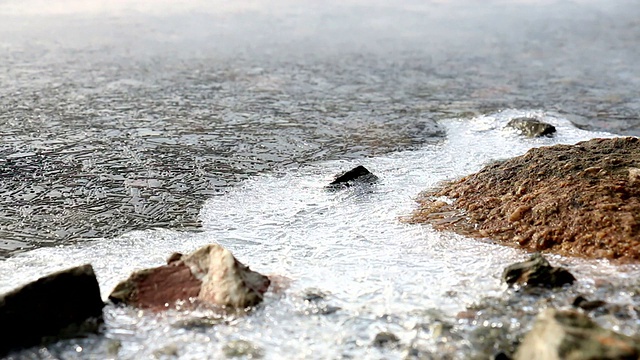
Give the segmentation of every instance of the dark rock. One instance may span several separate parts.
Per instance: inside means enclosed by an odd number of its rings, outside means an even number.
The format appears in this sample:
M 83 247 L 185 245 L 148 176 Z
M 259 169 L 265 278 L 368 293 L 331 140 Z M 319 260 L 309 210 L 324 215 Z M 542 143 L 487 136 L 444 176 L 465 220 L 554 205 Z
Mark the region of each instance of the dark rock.
M 566 284 L 571 284 L 575 281 L 575 277 L 568 271 L 564 268 L 551 266 L 547 260 L 540 253 L 535 253 L 526 261 L 513 264 L 504 269 L 502 279 L 510 286 L 516 284 L 529 287 L 544 287 L 551 288 L 560 287 Z
M 588 311 L 594 310 L 598 308 L 602 307 L 607 304 L 606 303 L 605 301 L 597 300 L 590 301 L 585 298 L 586 297 L 581 296 L 577 296 L 572 303 L 572 306 L 583 309 L 583 310 Z
M 502 351 L 497 353 L 492 356 L 492 360 L 511 360 L 511 357 Z
M 385 347 L 390 348 L 394 348 L 399 345 L 400 339 L 394 334 L 390 332 L 381 332 L 376 335 L 372 343 L 373 346 L 381 348 Z
M 330 315 L 337 312 L 341 310 L 341 307 L 328 304 L 323 301 L 318 302 L 306 302 L 306 305 L 300 309 L 300 312 L 305 315 Z
M 307 288 L 302 292 L 301 297 L 302 303 L 300 303 L 298 311 L 302 314 L 307 315 L 329 315 L 341 310 L 341 307 L 332 305 L 327 302 L 328 294 L 317 288 Z
M 303 300 L 307 301 L 308 302 L 315 302 L 319 301 L 324 300 L 327 295 L 322 290 L 315 288 L 309 288 L 304 290 L 303 296 Z
M 115 303 L 123 303 L 141 308 L 149 308 L 155 310 L 160 310 L 172 307 L 179 307 L 196 301 L 204 303 L 240 309 L 256 305 L 261 302 L 270 284 L 270 280 L 265 276 L 251 270 L 236 259 L 229 251 L 218 245 L 212 244 L 201 248 L 189 255 L 172 254 L 167 265 L 155 268 L 138 271 L 132 274 L 128 280 L 119 283 L 108 298 Z
M 344 187 L 348 187 L 357 184 L 370 184 L 375 183 L 379 178 L 363 166 L 358 166 L 336 177 L 328 186 L 330 188 Z
M 602 328 L 585 315 L 575 311 L 560 311 L 553 309 L 547 309 L 538 315 L 532 329 L 524 338 L 515 355 L 515 360 L 548 360 L 571 359 L 640 359 L 640 339 L 630 337 Z
M 538 120 L 534 118 L 520 117 L 522 118 L 515 118 L 507 123 L 506 127 L 515 129 L 521 132 L 521 134 L 531 138 L 535 137 L 539 137 L 552 134 L 556 132 L 556 128 L 552 125 Z
M 104 304 L 101 298 L 99 286 L 93 270 L 92 265 L 85 265 L 54 273 L 0 296 L 0 356 L 11 350 L 32 346 L 64 338 L 78 337 L 91 332 L 97 332 L 102 320 L 102 311 Z

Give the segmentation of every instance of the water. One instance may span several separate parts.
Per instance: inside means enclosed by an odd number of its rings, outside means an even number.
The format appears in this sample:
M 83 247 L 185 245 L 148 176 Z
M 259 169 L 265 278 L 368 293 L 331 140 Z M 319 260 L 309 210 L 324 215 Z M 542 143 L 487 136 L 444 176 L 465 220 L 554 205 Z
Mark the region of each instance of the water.
M 519 335 L 530 326 L 530 317 L 544 306 L 566 306 L 576 294 L 639 306 L 638 267 L 620 267 L 604 262 L 551 257 L 551 261 L 569 266 L 580 281 L 569 290 L 546 293 L 542 298 L 515 296 L 498 281 L 503 266 L 526 257 L 521 251 L 397 221 L 411 212 L 418 192 L 481 168 L 484 163 L 525 153 L 528 148 L 616 134 L 640 135 L 640 99 L 635 95 L 640 84 L 640 10 L 635 1 L 464 1 L 340 2 L 304 3 L 281 1 L 276 3 L 188 1 L 49 2 L 7 0 L 0 2 L 0 255 L 0 292 L 50 272 L 88 262 L 95 267 L 105 299 L 115 284 L 136 269 L 159 265 L 174 251 L 188 252 L 210 242 L 219 242 L 256 270 L 292 280 L 282 293 L 269 293 L 264 304 L 247 317 L 222 317 L 204 312 L 152 314 L 106 306 L 104 334 L 22 351 L 16 357 L 47 358 L 218 358 L 234 340 L 249 340 L 268 358 L 399 358 L 409 351 L 423 357 L 467 359 L 477 353 L 491 354 L 509 338 L 486 339 L 491 328 Z M 382 178 L 370 191 L 326 192 L 323 188 L 333 175 L 362 163 Z M 554 138 L 526 140 L 500 128 L 509 117 L 537 113 L 560 129 Z M 630 309 L 625 316 L 599 316 L 597 322 L 626 334 L 638 333 L 638 315 Z M 386 329 L 401 337 L 401 348 L 381 350 L 370 345 L 375 334 Z M 483 313 L 469 322 L 455 315 L 475 303 Z M 317 305 L 303 300 L 310 287 L 327 294 Z M 221 323 L 212 327 L 183 323 L 195 318 Z M 509 305 L 487 297 L 516 297 Z
M 26 350 L 15 356 L 81 358 L 168 358 L 174 356 L 187 359 L 224 357 L 224 347 L 236 340 L 250 341 L 266 359 L 401 358 L 410 343 L 424 355 L 468 359 L 475 351 L 471 338 L 476 328 L 509 326 L 520 331 L 530 325 L 507 311 L 507 320 L 470 324 L 454 319 L 457 313 L 489 296 L 504 296 L 506 288 L 499 280 L 504 266 L 527 257 L 522 251 L 420 226 L 403 224 L 398 219 L 415 209 L 414 197 L 421 191 L 480 169 L 487 162 L 522 154 L 531 148 L 613 135 L 577 129 L 560 115 L 539 111 L 510 110 L 471 119 L 453 119 L 443 122 L 448 139 L 415 151 L 400 152 L 356 161 L 332 161 L 309 164 L 292 170 L 254 177 L 221 195 L 209 199 L 199 211 L 204 231 L 197 233 L 156 230 L 131 232 L 119 237 L 81 244 L 44 248 L 22 253 L 0 262 L 0 292 L 51 271 L 90 262 L 95 268 L 105 298 L 114 286 L 134 269 L 160 265 L 172 251 L 190 251 L 213 241 L 230 249 L 240 260 L 260 272 L 290 279 L 290 284 L 280 293 L 269 292 L 264 303 L 248 316 L 223 318 L 202 311 L 153 314 L 110 306 L 105 307 L 106 327 L 101 336 L 65 341 L 40 349 Z M 639 303 L 638 293 L 628 290 L 640 273 L 639 266 L 619 266 L 604 262 L 550 256 L 552 263 L 567 265 L 579 280 L 570 290 L 551 293 L 558 303 L 580 293 L 618 303 Z M 359 164 L 363 164 L 380 177 L 380 182 L 372 187 L 330 192 L 323 187 L 338 173 Z M 554 138 L 526 139 L 503 127 L 510 118 L 536 114 L 559 129 Z M 371 345 L 374 336 L 381 331 L 393 331 L 406 347 L 382 350 Z M 602 324 L 630 334 L 637 330 L 640 320 L 636 317 L 621 319 L 605 317 Z M 220 324 L 212 326 L 184 325 L 185 320 L 213 316 Z M 310 288 L 327 295 L 318 305 L 303 299 Z M 541 307 L 533 301 L 531 312 Z M 602 286 L 604 280 L 615 287 Z
M 492 1 L 401 1 L 391 6 L 384 2 L 340 1 L 302 4 L 283 0 L 273 4 L 192 0 L 178 3 L 149 1 L 87 2 L 68 0 L 56 2 L 5 0 L 0 2 L 0 258 L 35 248 L 117 236 L 129 231 L 156 228 L 195 230 L 200 228 L 199 211 L 204 201 L 252 176 L 325 160 L 353 159 L 418 148 L 443 138 L 437 120 L 455 117 L 467 118 L 508 108 L 554 110 L 581 127 L 640 136 L 640 99 L 635 95 L 640 85 L 639 8 L 635 1 Z

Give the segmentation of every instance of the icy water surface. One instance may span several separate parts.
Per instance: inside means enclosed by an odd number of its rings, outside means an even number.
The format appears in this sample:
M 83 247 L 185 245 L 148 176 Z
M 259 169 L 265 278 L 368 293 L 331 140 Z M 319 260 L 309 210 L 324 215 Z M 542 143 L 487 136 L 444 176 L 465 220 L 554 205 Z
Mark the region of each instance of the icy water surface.
M 224 358 L 244 341 L 251 343 L 253 355 L 271 359 L 384 359 L 405 357 L 466 359 L 497 351 L 478 329 L 505 329 L 514 333 L 525 331 L 529 323 L 503 310 L 489 320 L 470 323 L 455 319 L 457 313 L 489 296 L 502 296 L 506 291 L 499 279 L 504 266 L 527 257 L 521 251 L 448 233 L 433 231 L 430 227 L 401 224 L 399 218 L 414 209 L 414 198 L 420 191 L 480 169 L 484 163 L 522 154 L 532 147 L 574 142 L 611 134 L 579 130 L 560 115 L 510 110 L 471 119 L 443 120 L 448 139 L 415 151 L 400 152 L 359 161 L 329 161 L 304 166 L 291 171 L 253 177 L 222 195 L 210 198 L 199 211 L 204 231 L 196 233 L 155 230 L 133 232 L 114 238 L 89 243 L 36 249 L 0 261 L 0 292 L 49 272 L 88 262 L 95 267 L 104 297 L 133 270 L 161 264 L 174 251 L 188 252 L 213 241 L 227 247 L 243 262 L 260 272 L 290 279 L 290 284 L 280 293 L 269 292 L 263 304 L 246 316 L 221 317 L 207 312 L 174 312 L 158 315 L 108 305 L 105 309 L 106 324 L 101 335 L 79 340 L 64 341 L 42 348 L 23 351 L 13 357 L 100 359 L 180 358 L 185 359 Z M 640 295 L 637 291 L 638 266 L 619 267 L 606 262 L 550 257 L 552 263 L 567 265 L 579 280 L 570 290 L 549 293 L 548 304 L 529 300 L 530 306 L 518 305 L 523 311 L 535 313 L 537 309 L 554 303 L 566 306 L 579 293 L 618 303 L 640 305 Z M 333 175 L 362 163 L 381 178 L 376 186 L 329 192 L 324 188 Z M 526 139 L 502 128 L 510 118 L 534 114 L 555 125 L 559 131 L 554 138 Z M 607 317 L 600 321 L 606 326 L 625 333 L 635 333 L 640 325 L 637 315 L 619 318 Z M 399 337 L 402 345 L 396 349 L 381 349 L 371 345 L 376 333 L 389 330 Z M 324 300 L 309 300 L 310 294 L 324 294 Z M 627 290 L 636 285 L 636 292 Z
M 507 108 L 555 110 L 583 128 L 604 130 L 619 134 L 639 135 L 640 89 L 640 8 L 635 0 L 525 1 L 338 1 L 156 1 L 0 0 L 0 257 L 35 248 L 117 236 L 129 231 L 155 228 L 195 230 L 202 225 L 197 216 L 204 201 L 250 177 L 320 161 L 354 159 L 417 148 L 444 138 L 437 120 L 455 117 L 469 118 Z

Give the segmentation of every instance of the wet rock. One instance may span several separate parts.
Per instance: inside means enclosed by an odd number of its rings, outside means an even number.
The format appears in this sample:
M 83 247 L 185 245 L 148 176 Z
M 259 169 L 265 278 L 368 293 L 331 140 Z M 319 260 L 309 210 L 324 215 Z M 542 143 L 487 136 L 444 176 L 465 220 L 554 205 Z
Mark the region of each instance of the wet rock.
M 177 345 L 175 344 L 168 344 L 160 348 L 153 351 L 153 354 L 154 358 L 167 358 L 165 357 L 173 358 L 177 358 L 179 355 L 179 349 Z
M 606 305 L 606 302 L 601 300 L 596 300 L 590 301 L 588 300 L 584 297 L 580 295 L 576 297 L 572 303 L 572 306 L 582 309 L 586 311 L 591 311 L 597 309 Z
M 609 139 L 595 139 L 572 145 L 559 145 L 531 149 L 525 154 L 500 163 L 487 166 L 477 173 L 444 185 L 440 188 L 423 194 L 419 200 L 420 208 L 406 221 L 416 223 L 430 223 L 435 229 L 450 230 L 469 236 L 494 239 L 505 244 L 533 251 L 547 251 L 569 256 L 617 259 L 627 261 L 640 261 L 640 188 L 637 174 L 640 167 L 640 138 L 629 137 Z M 441 201 L 443 197 L 450 198 L 451 202 Z
M 187 319 L 183 319 L 175 322 L 171 324 L 172 327 L 185 329 L 192 330 L 204 329 L 205 330 L 213 327 L 217 325 L 222 324 L 227 322 L 225 318 L 221 316 L 207 317 L 202 317 L 192 317 Z
M 211 244 L 203 247 L 188 255 L 172 254 L 167 265 L 135 272 L 126 280 L 117 285 L 108 298 L 115 303 L 123 303 L 141 308 L 148 308 L 156 310 L 172 307 L 177 307 L 197 301 L 203 303 L 240 309 L 256 305 L 261 302 L 270 284 L 270 280 L 265 276 L 251 270 L 240 262 L 227 250 L 216 244 Z
M 316 288 L 306 288 L 302 296 L 303 300 L 309 302 L 315 302 L 323 300 L 327 297 L 327 294 L 321 290 Z
M 515 118 L 508 122 L 506 126 L 507 128 L 511 128 L 519 131 L 523 135 L 530 138 L 543 136 L 552 134 L 556 132 L 556 128 L 554 126 L 534 118 L 522 117 L 520 118 Z
M 504 352 L 501 351 L 493 355 L 491 359 L 494 360 L 511 360 L 511 357 Z
M 122 347 L 122 343 L 120 340 L 114 339 L 107 339 L 106 342 L 106 349 L 107 355 L 111 358 L 119 358 L 119 353 Z
M 363 166 L 358 166 L 336 177 L 328 186 L 328 188 L 332 188 L 347 187 L 357 184 L 370 184 L 375 183 L 379 178 Z
M 602 328 L 585 315 L 574 311 L 561 311 L 553 309 L 548 309 L 539 314 L 532 329 L 524 338 L 515 355 L 516 360 L 594 359 L 640 359 L 640 339 L 630 337 Z
M 342 307 L 330 305 L 327 301 L 329 294 L 317 288 L 306 288 L 301 295 L 302 302 L 299 306 L 299 313 L 306 315 L 329 315 L 341 310 Z
M 575 281 L 575 277 L 568 271 L 564 268 L 551 266 L 549 262 L 539 253 L 535 253 L 526 261 L 513 264 L 509 266 L 503 271 L 502 278 L 507 284 L 511 286 L 516 284 L 529 287 L 544 287 L 551 288 L 560 287 L 566 284 L 571 284 Z
M 323 301 L 318 302 L 312 301 L 314 302 L 307 302 L 300 310 L 301 313 L 305 315 L 329 315 L 337 312 L 341 310 L 342 308 L 338 306 L 334 306 L 327 303 Z
M 99 286 L 92 266 L 87 264 L 51 274 L 19 288 L 0 296 L 0 356 L 13 349 L 23 348 L 63 338 L 68 338 L 80 336 L 90 332 L 96 332 L 102 322 L 102 309 L 104 304 L 101 298 Z
M 234 358 L 241 357 L 251 359 L 258 359 L 263 357 L 264 353 L 262 349 L 254 345 L 250 342 L 245 340 L 235 340 L 226 344 L 223 348 L 223 352 L 227 358 Z
M 385 348 L 395 348 L 400 344 L 400 339 L 394 334 L 390 332 L 381 332 L 377 334 L 373 340 L 372 344 L 374 347 Z

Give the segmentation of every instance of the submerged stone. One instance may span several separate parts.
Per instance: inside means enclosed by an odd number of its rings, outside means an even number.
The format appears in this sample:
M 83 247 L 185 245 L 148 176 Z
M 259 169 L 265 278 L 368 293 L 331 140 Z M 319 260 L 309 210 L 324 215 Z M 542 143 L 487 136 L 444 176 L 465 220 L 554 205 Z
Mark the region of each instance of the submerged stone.
M 370 184 L 375 183 L 379 178 L 363 166 L 360 165 L 342 174 L 337 176 L 328 186 L 329 188 L 346 187 L 352 186 L 356 184 Z
M 539 137 L 550 135 L 556 132 L 556 128 L 554 126 L 534 118 L 522 117 L 520 118 L 515 118 L 508 122 L 506 126 L 508 128 L 512 128 L 519 131 L 523 135 L 530 138 Z
M 604 301 L 600 300 L 592 300 L 590 301 L 581 295 L 576 297 L 572 303 L 572 306 L 579 308 L 585 311 L 591 311 L 602 307 L 608 304 Z
M 259 347 L 248 341 L 244 340 L 233 340 L 226 344 L 223 348 L 223 352 L 227 358 L 236 358 L 241 357 L 251 359 L 261 359 L 264 355 L 264 351 Z
M 51 274 L 19 288 L 0 296 L 0 356 L 11 350 L 32 346 L 65 338 L 77 337 L 93 332 L 97 332 L 102 320 L 102 311 L 104 304 L 101 298 L 99 286 L 92 266 L 87 264 Z
M 385 348 L 394 348 L 398 346 L 401 340 L 394 334 L 390 332 L 386 332 L 381 332 L 377 334 L 373 340 L 372 344 L 374 347 Z
M 575 281 L 575 277 L 568 271 L 564 268 L 551 266 L 549 262 L 539 253 L 535 253 L 526 261 L 513 264 L 505 268 L 501 279 L 511 286 L 516 284 L 529 287 L 544 287 L 551 288 L 560 287 L 566 284 L 571 284 Z
M 575 311 L 561 311 L 553 309 L 547 309 L 538 315 L 532 329 L 524 338 L 515 355 L 515 360 L 549 360 L 572 359 L 640 359 L 640 339 L 630 337 L 602 328 L 585 315 Z
M 534 251 L 544 250 L 565 255 L 595 258 L 607 258 L 640 261 L 640 139 L 633 137 L 607 139 L 595 139 L 571 145 L 559 145 L 531 149 L 524 155 L 487 166 L 478 172 L 424 194 L 419 201 L 421 207 L 410 217 L 409 222 L 432 224 L 434 228 L 452 230 L 468 236 L 491 238 L 506 244 Z M 449 197 L 452 203 L 441 201 L 441 197 Z
M 261 302 L 270 284 L 270 280 L 265 276 L 251 270 L 240 262 L 227 250 L 216 244 L 211 244 L 203 247 L 188 255 L 175 254 L 171 256 L 167 265 L 135 272 L 126 280 L 117 285 L 108 298 L 115 303 L 123 303 L 141 308 L 150 308 L 156 310 L 172 307 L 179 307 L 183 304 L 197 301 L 203 303 L 240 309 L 256 305 Z
M 504 352 L 500 351 L 492 356 L 491 359 L 492 360 L 511 360 L 511 357 Z

